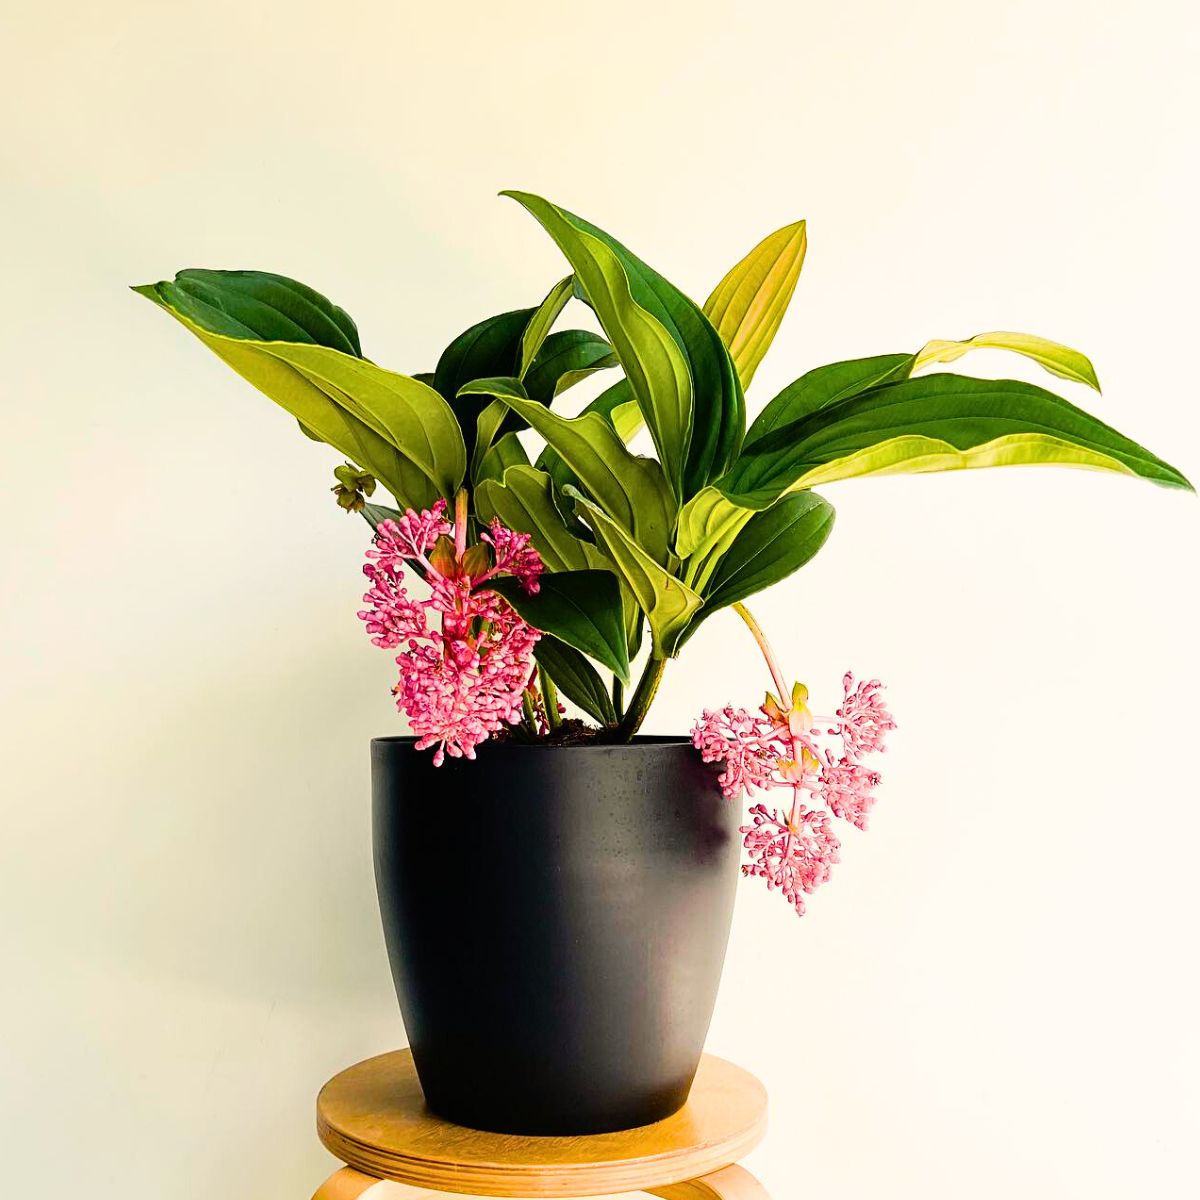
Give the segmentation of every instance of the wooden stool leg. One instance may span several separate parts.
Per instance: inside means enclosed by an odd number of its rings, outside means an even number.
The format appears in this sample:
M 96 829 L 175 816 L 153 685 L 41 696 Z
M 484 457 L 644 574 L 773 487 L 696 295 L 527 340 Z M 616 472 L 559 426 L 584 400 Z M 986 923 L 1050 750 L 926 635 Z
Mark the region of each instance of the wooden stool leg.
M 357 1200 L 367 1189 L 382 1181 L 377 1178 L 368 1176 L 348 1167 L 343 1167 L 330 1176 L 315 1193 L 312 1200 Z
M 647 1195 L 658 1197 L 662 1200 L 771 1200 L 767 1192 L 754 1176 L 738 1165 L 734 1164 L 694 1180 L 647 1189 Z

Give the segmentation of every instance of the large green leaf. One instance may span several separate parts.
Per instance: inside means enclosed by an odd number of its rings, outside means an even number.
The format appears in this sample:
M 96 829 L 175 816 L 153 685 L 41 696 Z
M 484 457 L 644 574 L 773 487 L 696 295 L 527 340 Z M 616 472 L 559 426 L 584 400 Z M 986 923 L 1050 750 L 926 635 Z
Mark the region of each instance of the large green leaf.
M 187 269 L 178 273 L 174 280 L 152 285 L 160 302 L 208 332 L 240 340 L 277 341 L 322 345 L 361 358 L 358 330 L 348 314 L 319 293 L 296 280 L 267 272 Z M 150 294 L 143 288 L 136 288 L 143 294 Z
M 748 454 L 757 442 L 778 428 L 791 425 L 841 400 L 883 383 L 907 377 L 914 359 L 911 354 L 890 354 L 833 363 L 813 369 L 788 385 L 768 403 L 752 423 L 746 435 L 744 450 Z
M 426 508 L 439 498 L 452 498 L 465 473 L 465 449 L 454 414 L 436 392 L 416 380 L 390 372 L 367 361 L 311 341 L 296 343 L 264 340 L 214 331 L 199 321 L 199 317 L 228 329 L 211 305 L 204 312 L 194 298 L 168 282 L 134 288 L 170 313 L 231 367 L 297 419 L 304 428 L 377 477 L 404 507 Z
M 718 487 L 727 498 L 746 507 L 767 508 L 786 492 L 844 478 L 883 473 L 937 471 L 994 466 L 1048 463 L 1108 470 L 1141 476 L 1168 486 L 1191 487 L 1180 472 L 1102 422 L 1054 394 L 1030 384 L 1009 380 L 989 381 L 949 374 L 937 374 L 879 386 L 831 405 L 793 423 L 781 426 L 751 444 Z
M 582 506 L 600 545 L 644 612 L 651 629 L 656 656 L 661 657 L 674 655 L 680 636 L 703 602 L 702 598 L 682 581 L 662 566 L 616 521 L 576 489 L 568 487 L 567 493 L 574 496 Z
M 722 339 L 697 305 L 603 230 L 541 198 L 527 193 L 505 192 L 530 210 L 564 252 L 620 359 L 676 494 L 687 497 L 721 474 L 737 455 L 745 427 L 745 410 L 741 384 Z
M 507 470 L 515 466 L 530 466 L 528 455 L 515 433 L 505 433 L 491 446 L 483 456 L 475 480 L 476 484 L 487 479 L 502 480 Z
M 618 360 L 610 344 L 599 335 L 583 330 L 564 330 L 549 335 L 531 366 L 524 375 L 522 381 L 528 396 L 547 406 L 562 392 L 597 371 L 617 365 Z
M 507 404 L 554 448 L 594 500 L 659 562 L 668 562 L 676 509 L 672 494 L 658 462 L 631 454 L 607 420 L 595 413 L 575 418 L 563 418 L 528 398 L 518 380 L 510 379 L 477 380 L 464 391 L 493 396 Z
M 617 718 L 609 692 L 601 677 L 585 656 L 570 646 L 551 636 L 543 636 L 535 646 L 534 655 L 540 666 L 547 671 L 561 693 L 599 723 L 606 726 L 616 725 Z
M 704 590 L 704 606 L 695 617 L 681 641 L 681 645 L 712 612 L 737 602 L 781 580 L 807 563 L 822 547 L 833 527 L 835 509 L 816 493 L 805 491 L 788 495 L 766 511 L 753 514 L 721 557 Z
M 536 594 L 527 593 L 519 581 L 511 578 L 499 578 L 489 582 L 488 587 L 504 596 L 528 624 L 576 648 L 602 664 L 625 682 L 629 682 L 629 665 L 619 586 L 616 577 L 608 570 L 563 571 L 542 574 Z
M 985 348 L 1008 350 L 1030 358 L 1052 374 L 1071 381 L 1083 383 L 1097 391 L 1100 387 L 1094 367 L 1088 358 L 1080 352 L 1069 347 L 1032 334 L 999 331 L 979 334 L 962 341 L 933 340 L 927 343 L 916 355 L 910 373 L 915 373 L 928 365 L 955 361 L 972 349 Z
M 752 251 L 729 271 L 709 297 L 703 310 L 728 347 L 743 388 L 748 388 L 755 372 L 770 346 L 791 300 L 804 260 L 807 245 L 805 221 L 799 221 L 773 233 L 756 245 Z

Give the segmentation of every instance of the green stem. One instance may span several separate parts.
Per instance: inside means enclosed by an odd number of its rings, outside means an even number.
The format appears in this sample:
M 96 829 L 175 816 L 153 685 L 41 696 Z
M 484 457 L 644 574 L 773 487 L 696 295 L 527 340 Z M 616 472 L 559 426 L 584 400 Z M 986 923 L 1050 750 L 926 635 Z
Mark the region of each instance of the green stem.
M 619 722 L 624 716 L 624 685 L 619 677 L 614 676 L 611 691 L 613 708 Z
M 547 721 L 550 729 L 555 730 L 561 726 L 562 718 L 558 710 L 559 701 L 556 687 L 546 670 L 539 666 L 538 674 Z
M 538 727 L 532 689 L 526 688 L 522 696 L 522 704 L 524 717 L 523 724 L 530 738 L 536 738 L 538 734 Z
M 639 729 L 656 694 L 666 665 L 667 659 L 651 656 L 632 696 L 627 710 L 616 730 L 615 740 L 619 742 L 629 742 Z

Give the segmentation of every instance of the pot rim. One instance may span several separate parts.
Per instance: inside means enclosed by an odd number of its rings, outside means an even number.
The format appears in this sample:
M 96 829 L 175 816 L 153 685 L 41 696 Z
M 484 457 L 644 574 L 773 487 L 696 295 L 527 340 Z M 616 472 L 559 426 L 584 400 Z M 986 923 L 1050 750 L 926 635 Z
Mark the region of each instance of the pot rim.
M 480 749 L 486 748 L 487 753 L 516 750 L 525 751 L 614 751 L 638 749 L 643 750 L 663 750 L 685 746 L 692 749 L 692 739 L 686 735 L 639 735 L 627 742 L 615 743 L 594 741 L 579 743 L 562 743 L 502 741 L 496 742 L 489 741 L 481 744 Z M 385 735 L 371 738 L 371 746 L 396 746 L 412 749 L 418 739 L 413 735 Z

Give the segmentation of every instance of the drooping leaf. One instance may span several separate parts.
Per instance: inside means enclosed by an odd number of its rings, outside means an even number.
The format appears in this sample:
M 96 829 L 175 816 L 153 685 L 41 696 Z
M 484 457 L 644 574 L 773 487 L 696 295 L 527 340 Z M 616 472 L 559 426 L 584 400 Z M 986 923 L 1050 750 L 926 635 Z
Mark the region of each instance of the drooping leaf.
M 581 218 L 529 193 L 505 192 L 529 210 L 563 250 L 620 359 L 676 494 L 686 498 L 722 473 L 736 455 L 746 426 L 742 389 L 729 353 L 717 332 L 696 304 L 612 237 Z
M 659 464 L 652 459 L 633 455 L 604 418 L 594 413 L 576 418 L 563 418 L 528 398 L 518 380 L 510 379 L 477 380 L 465 389 L 498 398 L 524 418 L 557 452 L 596 502 L 658 561 L 668 562 L 675 515 L 674 499 Z
M 606 512 L 574 488 L 567 488 L 568 494 L 573 495 L 586 510 L 588 520 L 601 547 L 630 590 L 646 617 L 651 629 L 655 652 L 660 657 L 675 654 L 679 637 L 703 602 L 700 596 L 656 561 L 620 524 L 610 518 Z
M 365 360 L 309 340 L 301 343 L 270 341 L 218 332 L 199 322 L 230 329 L 227 319 L 212 304 L 202 303 L 173 284 L 163 282 L 133 289 L 170 313 L 238 373 L 291 414 L 308 431 L 375 476 L 406 507 L 427 508 L 440 497 L 452 498 L 465 472 L 465 450 L 454 414 L 436 392 L 411 378 L 392 373 Z M 260 309 L 255 309 L 264 328 L 267 322 Z
M 583 652 L 616 674 L 624 682 L 629 682 L 629 666 L 619 586 L 616 578 L 608 569 L 542 573 L 537 593 L 528 594 L 516 579 L 502 577 L 489 582 L 488 587 L 504 596 L 526 622 Z
M 693 620 L 681 641 L 681 645 L 711 613 L 741 600 L 781 580 L 807 563 L 820 549 L 828 538 L 834 523 L 834 507 L 815 493 L 805 491 L 789 495 L 767 510 L 752 515 L 721 557 L 704 589 L 704 606 Z
M 756 245 L 752 251 L 729 271 L 710 296 L 703 310 L 728 347 L 743 388 L 748 388 L 755 372 L 770 346 L 791 300 L 804 260 L 807 243 L 805 221 L 799 221 L 773 233 Z
M 548 405 L 562 392 L 597 371 L 617 365 L 618 360 L 610 344 L 599 335 L 583 330 L 564 330 L 552 334 L 545 340 L 536 358 L 521 380 L 529 397 L 544 405 Z
M 572 647 L 551 636 L 543 636 L 535 646 L 534 655 L 538 663 L 549 675 L 564 696 L 603 726 L 615 725 L 617 721 L 610 694 L 599 674 L 586 657 Z
M 978 334 L 962 341 L 933 340 L 927 343 L 916 355 L 910 373 L 915 373 L 928 365 L 955 361 L 974 348 L 990 348 L 1012 351 L 1031 359 L 1052 374 L 1071 381 L 1083 383 L 1099 392 L 1100 387 L 1094 367 L 1088 358 L 1080 352 L 1069 347 L 1032 334 L 997 331 Z
M 528 320 L 521 336 L 519 358 L 516 374 L 522 379 L 534 361 L 553 326 L 573 294 L 574 276 L 567 276 L 554 286 Z M 496 374 L 504 372 L 490 372 Z
M 786 492 L 845 478 L 882 473 L 939 471 L 979 467 L 1046 463 L 1102 469 L 1141 476 L 1168 486 L 1191 488 L 1181 472 L 1086 412 L 1042 388 L 1012 380 L 982 380 L 950 374 L 936 374 L 879 386 L 831 405 L 791 424 L 783 425 L 751 444 L 718 487 L 727 498 L 747 507 L 766 508 Z

